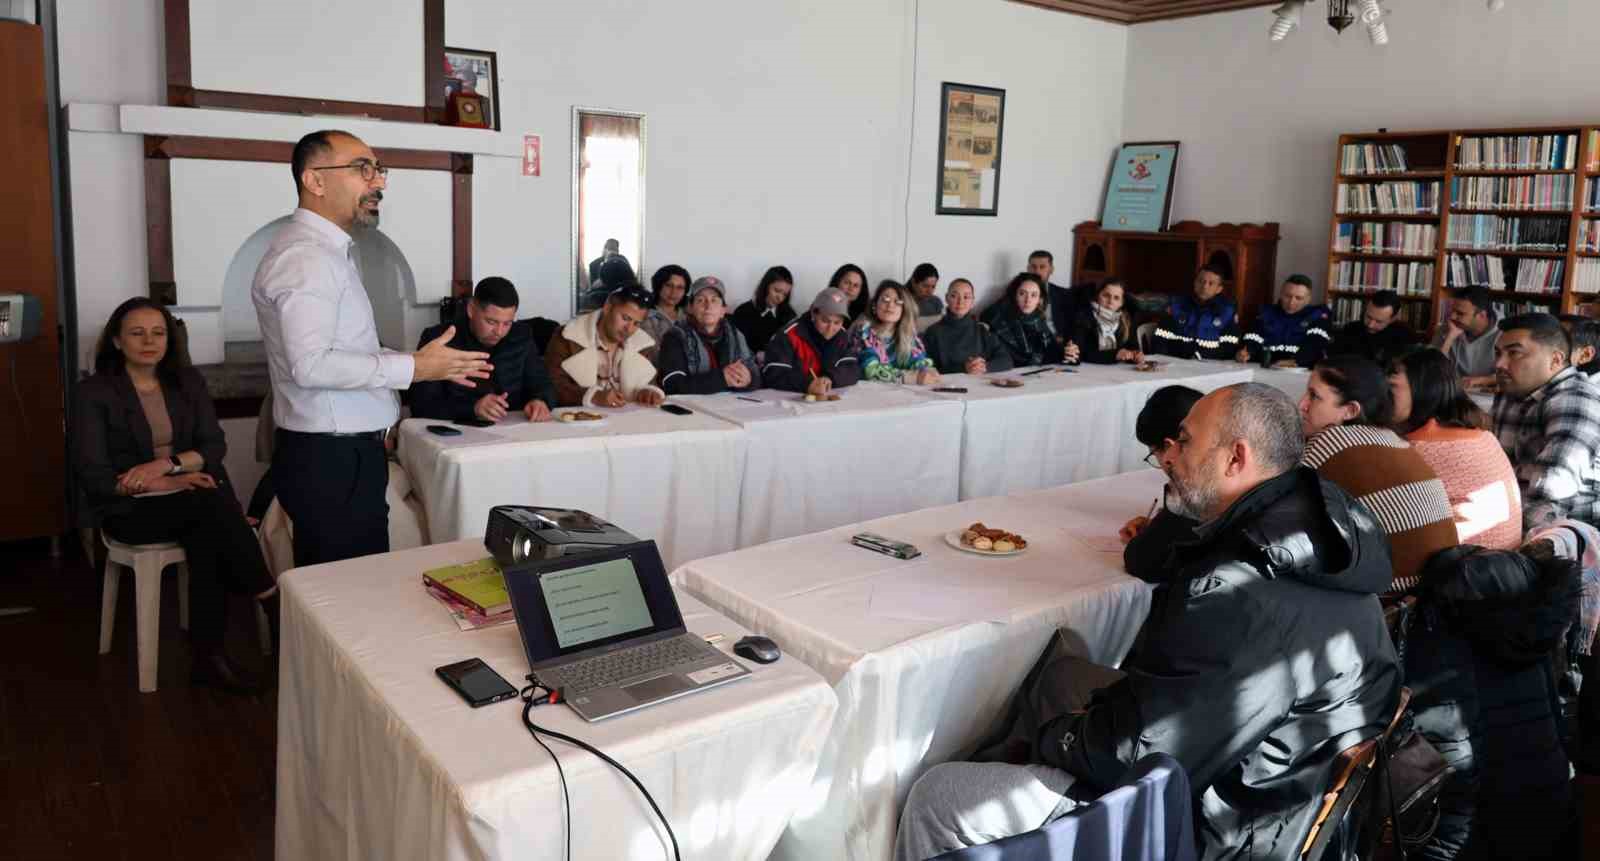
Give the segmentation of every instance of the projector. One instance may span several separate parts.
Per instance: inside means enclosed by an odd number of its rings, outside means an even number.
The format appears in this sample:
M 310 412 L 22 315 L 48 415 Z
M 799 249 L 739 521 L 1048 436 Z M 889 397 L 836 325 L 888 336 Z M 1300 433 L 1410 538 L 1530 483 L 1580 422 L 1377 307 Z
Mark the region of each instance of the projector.
M 639 538 L 612 524 L 581 510 L 518 505 L 500 505 L 492 508 L 489 514 L 484 542 L 487 548 L 503 569 L 524 562 L 575 555 L 609 549 L 638 542 Z

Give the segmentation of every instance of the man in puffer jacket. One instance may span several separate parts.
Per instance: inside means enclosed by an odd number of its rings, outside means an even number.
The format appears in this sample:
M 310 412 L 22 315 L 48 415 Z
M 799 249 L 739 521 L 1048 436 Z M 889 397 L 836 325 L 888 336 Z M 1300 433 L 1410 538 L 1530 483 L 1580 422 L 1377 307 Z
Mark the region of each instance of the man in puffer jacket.
M 1576 563 L 1543 553 L 1539 563 L 1522 554 L 1463 545 L 1437 553 L 1424 569 L 1406 644 L 1405 665 L 1417 727 L 1456 769 L 1443 785 L 1439 826 L 1420 856 L 1431 861 L 1478 859 L 1576 859 L 1576 810 L 1556 713 L 1556 692 L 1548 661 L 1577 613 L 1581 571 Z

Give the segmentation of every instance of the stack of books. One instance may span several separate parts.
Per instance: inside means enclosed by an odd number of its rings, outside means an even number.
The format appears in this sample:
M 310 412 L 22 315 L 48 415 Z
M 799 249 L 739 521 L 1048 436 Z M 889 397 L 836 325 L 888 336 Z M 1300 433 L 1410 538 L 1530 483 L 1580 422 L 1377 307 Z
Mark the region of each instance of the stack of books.
M 1466 209 L 1559 210 L 1571 208 L 1574 178 L 1570 175 L 1535 175 L 1531 176 L 1488 176 L 1454 177 L 1452 199 L 1454 207 Z
M 1433 286 L 1434 266 L 1433 262 L 1417 262 L 1409 263 L 1354 261 L 1338 261 L 1336 268 L 1334 289 L 1353 292 L 1372 292 L 1384 289 L 1392 290 L 1401 295 L 1421 296 L 1430 294 Z
M 1525 258 L 1464 254 L 1451 254 L 1448 263 L 1448 285 L 1453 288 L 1472 286 L 1484 286 L 1490 289 L 1543 294 L 1559 294 L 1563 283 L 1565 261 L 1559 259 Z
M 1340 214 L 1436 214 L 1438 210 L 1439 182 L 1407 181 L 1347 184 L 1340 185 L 1336 211 Z
M 1463 137 L 1457 139 L 1457 168 L 1465 170 L 1521 170 L 1573 169 L 1577 155 L 1577 133 L 1538 135 Z
M 1395 222 L 1367 222 L 1353 221 L 1338 223 L 1335 244 L 1336 251 L 1375 254 L 1415 255 L 1434 254 L 1437 242 L 1437 226 L 1430 224 Z
M 1397 144 L 1368 144 L 1346 144 L 1341 149 L 1340 172 L 1347 175 L 1402 173 L 1408 171 L 1405 150 Z
M 498 625 L 515 621 L 502 570 L 491 557 L 475 561 L 428 571 L 423 574 L 424 589 L 450 612 L 453 619 L 461 630 L 470 630 Z
M 1449 219 L 1448 244 L 1451 248 L 1465 248 L 1495 250 L 1566 251 L 1569 218 L 1563 217 L 1509 217 L 1485 214 L 1474 215 L 1454 215 Z
M 1592 294 L 1600 293 L 1600 259 L 1586 259 L 1578 261 L 1575 280 L 1573 288 L 1573 293 Z
M 1514 302 L 1491 302 L 1491 310 L 1498 319 L 1506 319 L 1513 316 L 1530 313 L 1551 313 L 1552 309 L 1549 303 L 1557 301 L 1556 296 L 1541 302 L 1534 301 Z

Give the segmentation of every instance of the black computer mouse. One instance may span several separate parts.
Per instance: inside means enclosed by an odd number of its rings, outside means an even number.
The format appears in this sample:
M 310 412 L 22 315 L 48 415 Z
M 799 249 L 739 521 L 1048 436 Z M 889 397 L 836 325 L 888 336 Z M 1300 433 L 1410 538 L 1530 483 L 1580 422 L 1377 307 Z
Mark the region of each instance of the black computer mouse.
M 781 656 L 781 652 L 778 646 L 769 638 L 757 635 L 750 635 L 742 638 L 735 644 L 734 651 L 738 655 L 761 664 L 769 664 L 778 660 Z

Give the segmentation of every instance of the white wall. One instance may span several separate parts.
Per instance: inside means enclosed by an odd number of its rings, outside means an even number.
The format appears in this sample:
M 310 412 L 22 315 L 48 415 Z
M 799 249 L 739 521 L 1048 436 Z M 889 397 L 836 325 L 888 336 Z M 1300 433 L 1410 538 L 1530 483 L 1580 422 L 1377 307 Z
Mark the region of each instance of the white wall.
M 1323 288 L 1338 134 L 1385 127 L 1398 130 L 1600 122 L 1600 54 L 1592 46 L 1600 27 L 1600 4 L 1591 0 L 1511 0 L 1501 13 L 1489 13 L 1481 0 L 1410 0 L 1392 4 L 1387 47 L 1373 47 L 1359 25 L 1338 36 L 1321 20 L 1322 4 L 1310 4 L 1300 29 L 1278 44 L 1266 38 L 1273 17 L 1267 8 L 1138 25 L 1129 31 L 1123 137 L 1128 140 L 1181 139 L 1173 217 L 1207 221 L 1280 221 L 1282 229 L 1277 268 L 1280 277 L 1305 271 Z
M 787 264 L 798 277 L 796 302 L 807 302 L 839 263 L 855 261 L 873 278 L 902 277 L 923 258 L 985 286 L 1003 281 L 1035 246 L 1054 249 L 1065 268 L 1072 224 L 1096 215 L 1105 163 L 1120 134 L 1126 28 L 998 0 L 824 0 L 801 7 L 775 0 L 686 0 L 669 4 L 600 0 L 577 4 L 508 5 L 498 0 L 448 0 L 446 44 L 498 51 L 504 130 L 543 134 L 544 176 L 524 179 L 514 158 L 477 155 L 473 180 L 474 276 L 506 275 L 524 296 L 522 314 L 567 318 L 570 306 L 571 109 L 574 104 L 645 112 L 649 122 L 646 271 L 671 261 L 727 280 L 741 299 L 768 264 Z M 87 351 L 109 311 L 123 299 L 146 291 L 147 273 L 140 142 L 137 136 L 74 131 L 69 136 L 80 324 Z M 60 5 L 63 103 L 160 104 L 165 94 L 160 0 L 75 0 Z M 938 89 L 941 80 L 1004 87 L 1008 93 L 999 218 L 933 216 Z M 376 87 L 397 66 L 417 66 L 413 39 L 388 40 L 360 65 Z M 384 217 L 415 207 L 449 211 L 448 190 L 409 185 L 389 190 Z M 316 66 L 315 57 L 275 56 L 266 64 L 239 62 L 255 76 L 236 87 L 270 93 L 275 65 Z M 243 236 L 206 237 L 202 228 L 176 240 L 238 248 Z M 912 66 L 916 69 L 915 148 L 911 128 Z M 376 15 L 391 3 L 363 0 Z M 293 207 L 286 190 L 273 206 Z M 222 314 L 205 323 L 221 333 Z M 415 266 L 419 251 L 401 245 Z M 431 240 L 447 250 L 447 234 Z

